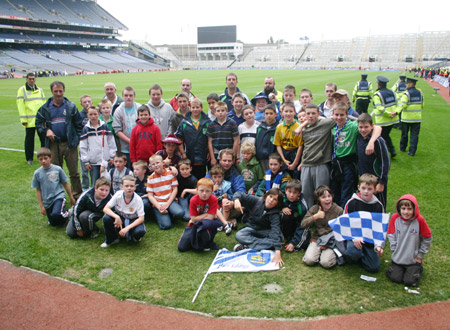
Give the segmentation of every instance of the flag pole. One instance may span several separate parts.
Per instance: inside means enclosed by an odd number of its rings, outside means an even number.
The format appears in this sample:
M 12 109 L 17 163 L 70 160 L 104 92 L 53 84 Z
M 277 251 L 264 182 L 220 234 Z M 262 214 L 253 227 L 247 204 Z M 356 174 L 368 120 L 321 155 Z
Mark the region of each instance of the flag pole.
M 211 266 L 210 266 L 203 279 L 194 297 L 193 298 L 192 303 L 194 303 L 204 283 L 210 272 Z M 214 259 L 213 260 L 212 264 L 214 264 L 214 262 L 218 256 L 221 250 L 219 250 L 216 255 Z
M 208 275 L 209 275 L 209 268 L 205 275 L 195 295 L 193 298 L 192 303 L 194 303 L 203 285 L 206 280 Z

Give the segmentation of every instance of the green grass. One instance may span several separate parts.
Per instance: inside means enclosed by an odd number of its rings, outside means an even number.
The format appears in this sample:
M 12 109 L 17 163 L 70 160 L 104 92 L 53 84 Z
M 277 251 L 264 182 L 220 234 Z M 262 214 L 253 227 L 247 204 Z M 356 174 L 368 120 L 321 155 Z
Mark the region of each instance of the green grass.
M 421 80 L 418 85 L 425 93 L 425 106 L 418 150 L 414 158 L 401 153 L 393 160 L 388 185 L 388 212 L 392 212 L 397 198 L 406 193 L 413 193 L 418 199 L 421 211 L 433 231 L 433 242 L 430 253 L 425 256 L 425 271 L 420 287 L 420 295 L 407 294 L 402 285 L 391 283 L 385 275 L 390 254 L 387 248 L 376 283 L 360 281 L 359 276 L 366 273 L 359 267 L 347 265 L 330 270 L 305 266 L 301 260 L 304 252 L 282 255 L 286 265 L 281 271 L 261 273 L 216 273 L 209 276 L 195 304 L 190 303 L 215 254 L 214 251 L 203 253 L 188 252 L 182 254 L 177 251 L 176 244 L 184 228 L 180 222 L 170 231 L 160 231 L 155 223 L 147 224 L 148 233 L 140 244 L 121 244 L 108 249 L 99 248 L 104 235 L 94 240 L 70 240 L 63 229 L 48 227 L 46 218 L 40 214 L 34 191 L 30 186 L 33 172 L 39 165 L 26 166 L 24 153 L 0 150 L 0 258 L 80 283 L 91 289 L 110 293 L 119 299 L 136 299 L 159 305 L 183 308 L 210 313 L 216 316 L 230 315 L 292 318 L 355 313 L 410 306 L 449 299 L 449 254 L 446 244 L 450 235 L 448 223 L 450 189 L 449 170 L 450 156 L 448 152 L 450 135 L 448 128 L 450 106 L 440 96 L 432 96 L 433 90 Z M 194 93 L 204 101 L 210 92 L 223 93 L 226 71 L 165 72 L 69 77 L 60 78 L 66 83 L 66 96 L 78 105 L 81 94 L 92 94 L 95 104 L 102 98 L 104 82 L 114 81 L 120 90 L 129 84 L 136 89 L 138 102 L 148 102 L 148 87 L 157 82 L 163 87 L 165 101 L 169 100 L 179 89 L 181 78 L 191 78 Z M 290 83 L 298 89 L 311 88 L 316 104 L 324 100 L 324 83 L 332 81 L 351 92 L 360 75 L 358 71 L 247 70 L 237 71 L 240 89 L 251 97 L 262 88 L 264 76 L 274 76 L 278 90 Z M 24 132 L 19 122 L 15 102 L 16 91 L 25 80 L 1 80 L 0 85 L 1 97 L 0 147 L 23 149 Z M 216 241 L 219 246 L 231 249 L 236 242 L 234 237 L 218 233 Z M 263 285 L 276 282 L 284 289 L 280 294 L 268 294 L 263 289 Z M 50 96 L 49 85 L 53 78 L 38 78 L 37 83 Z M 102 268 L 113 268 L 112 275 L 101 280 L 98 275 Z M 393 83 L 400 72 L 383 72 Z M 394 142 L 398 147 L 400 132 L 394 129 L 391 134 Z M 377 72 L 369 72 L 369 79 L 374 83 Z

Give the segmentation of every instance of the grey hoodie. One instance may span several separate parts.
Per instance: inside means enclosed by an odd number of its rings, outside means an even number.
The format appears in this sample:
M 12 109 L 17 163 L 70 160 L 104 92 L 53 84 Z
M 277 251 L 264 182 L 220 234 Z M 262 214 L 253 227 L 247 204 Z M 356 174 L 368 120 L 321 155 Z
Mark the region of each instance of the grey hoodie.
M 170 104 L 166 103 L 162 98 L 158 106 L 153 106 L 151 99 L 150 99 L 147 104 L 150 108 L 151 116 L 154 120 L 156 125 L 160 128 L 162 140 L 169 134 L 169 128 L 174 117 L 176 113 Z

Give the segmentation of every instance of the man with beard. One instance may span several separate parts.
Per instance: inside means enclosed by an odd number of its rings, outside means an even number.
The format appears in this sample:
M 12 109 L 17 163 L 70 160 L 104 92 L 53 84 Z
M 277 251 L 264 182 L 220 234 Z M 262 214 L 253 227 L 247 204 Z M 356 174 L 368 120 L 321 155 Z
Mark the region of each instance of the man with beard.
M 263 91 L 270 100 L 274 103 L 280 102 L 280 104 L 283 103 L 283 93 L 276 90 L 275 87 L 275 82 L 274 78 L 270 77 L 266 77 L 264 81 L 264 89 Z M 276 102 L 273 98 L 272 93 L 273 93 L 276 99 Z

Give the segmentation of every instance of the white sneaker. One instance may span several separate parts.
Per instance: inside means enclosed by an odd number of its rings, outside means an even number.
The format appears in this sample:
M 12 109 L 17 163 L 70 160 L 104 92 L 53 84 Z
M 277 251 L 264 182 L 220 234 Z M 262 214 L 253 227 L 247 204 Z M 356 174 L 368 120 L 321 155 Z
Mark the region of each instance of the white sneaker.
M 107 248 L 111 246 L 119 243 L 119 239 L 117 237 L 117 239 L 112 242 L 113 243 L 107 244 L 106 241 L 101 244 L 100 247 L 103 248 Z

